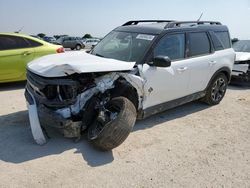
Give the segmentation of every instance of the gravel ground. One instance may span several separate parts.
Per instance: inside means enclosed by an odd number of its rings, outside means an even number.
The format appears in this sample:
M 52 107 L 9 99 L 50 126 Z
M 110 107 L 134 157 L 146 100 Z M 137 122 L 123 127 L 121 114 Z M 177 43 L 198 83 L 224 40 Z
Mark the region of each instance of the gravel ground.
M 48 130 L 51 138 L 45 146 L 37 146 L 32 139 L 23 92 L 23 84 L 22 84 L 0 85 L 0 183 L 0 187 L 96 187 L 212 187 L 250 187 L 250 89 L 231 86 L 221 104 L 213 107 L 197 102 L 193 102 L 147 119 L 137 122 L 133 131 L 125 142 L 119 147 L 110 152 L 99 152 L 90 145 L 84 136 L 79 143 L 75 143 L 70 139 L 65 139 L 55 130 Z

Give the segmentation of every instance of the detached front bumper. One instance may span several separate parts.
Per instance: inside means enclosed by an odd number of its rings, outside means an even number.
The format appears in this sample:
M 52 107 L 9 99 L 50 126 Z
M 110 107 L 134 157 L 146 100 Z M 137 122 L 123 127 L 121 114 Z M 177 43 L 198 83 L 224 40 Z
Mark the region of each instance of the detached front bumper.
M 74 121 L 70 119 L 65 118 L 54 110 L 48 108 L 41 104 L 37 104 L 37 101 L 36 101 L 34 96 L 30 90 L 26 87 L 25 95 L 27 102 L 29 113 L 29 119 L 33 137 L 37 144 L 41 145 L 46 143 L 46 140 L 41 127 L 45 128 L 49 126 L 52 127 L 59 129 L 63 134 L 65 137 L 70 138 L 76 138 L 80 137 L 81 131 L 81 121 Z
M 25 94 L 27 102 L 27 104 L 29 115 L 30 124 L 33 137 L 37 144 L 42 145 L 46 143 L 46 139 L 42 130 L 39 119 L 38 114 L 37 106 L 34 97 L 29 92 L 26 88 Z

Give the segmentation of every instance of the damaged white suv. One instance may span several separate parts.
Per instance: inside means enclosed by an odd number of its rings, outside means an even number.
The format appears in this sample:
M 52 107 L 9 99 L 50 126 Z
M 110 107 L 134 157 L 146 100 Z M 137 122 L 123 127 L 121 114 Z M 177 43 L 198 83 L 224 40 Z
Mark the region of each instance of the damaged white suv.
M 241 81 L 243 83 L 250 84 L 250 40 L 235 40 L 237 41 L 233 41 L 233 49 L 235 50 L 236 54 L 236 58 L 234 66 L 233 65 L 232 78 L 235 80 Z
M 44 144 L 46 140 L 41 127 L 51 126 L 59 128 L 63 133 L 65 137 L 79 138 L 84 130 L 88 130 L 88 138 L 94 145 L 103 150 L 109 150 L 118 146 L 127 138 L 133 127 L 137 118 L 141 119 L 194 100 L 201 99 L 208 104 L 213 105 L 220 103 L 225 94 L 230 77 L 235 57 L 234 51 L 231 47 L 231 43 L 227 27 L 222 25 L 218 22 L 192 22 L 182 22 L 163 20 L 145 20 L 143 21 L 130 21 L 112 31 L 90 52 L 73 52 L 60 55 L 50 55 L 36 60 L 30 63 L 27 68 L 27 83 L 25 95 L 28 103 L 29 115 L 31 127 L 34 138 L 38 144 Z

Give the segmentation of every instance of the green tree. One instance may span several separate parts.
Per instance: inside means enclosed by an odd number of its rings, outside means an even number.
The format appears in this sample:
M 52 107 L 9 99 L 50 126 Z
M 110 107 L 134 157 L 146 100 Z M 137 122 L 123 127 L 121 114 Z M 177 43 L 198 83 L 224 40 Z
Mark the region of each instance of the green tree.
M 92 34 L 86 34 L 81 38 L 94 38 L 90 35 Z
M 36 35 L 39 36 L 41 38 L 45 37 L 47 35 L 43 33 L 39 33 L 39 34 Z

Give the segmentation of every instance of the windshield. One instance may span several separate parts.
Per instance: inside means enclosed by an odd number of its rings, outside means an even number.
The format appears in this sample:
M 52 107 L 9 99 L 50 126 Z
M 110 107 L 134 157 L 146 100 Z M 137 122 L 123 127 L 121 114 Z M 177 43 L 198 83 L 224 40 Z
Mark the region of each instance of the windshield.
M 238 41 L 234 43 L 233 42 L 233 47 L 236 52 L 250 52 L 250 40 L 240 40 L 242 41 Z
M 104 39 L 100 41 L 94 49 L 93 48 L 92 54 L 103 57 L 115 59 L 130 62 L 135 62 L 139 60 L 148 48 L 150 45 L 155 36 L 153 35 L 142 34 L 112 31 L 112 32 L 107 35 Z

